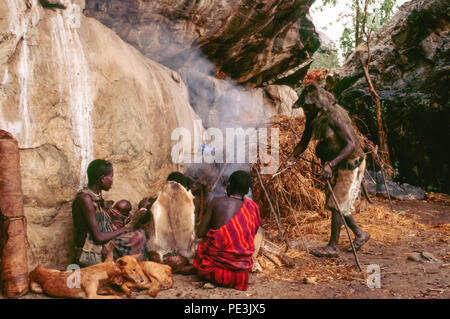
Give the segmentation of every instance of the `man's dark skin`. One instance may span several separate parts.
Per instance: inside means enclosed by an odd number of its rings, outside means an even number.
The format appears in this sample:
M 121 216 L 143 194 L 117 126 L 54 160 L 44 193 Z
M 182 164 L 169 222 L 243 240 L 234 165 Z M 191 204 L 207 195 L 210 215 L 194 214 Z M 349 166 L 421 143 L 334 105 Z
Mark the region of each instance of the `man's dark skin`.
M 350 127 L 336 116 L 331 115 L 332 117 L 324 137 L 320 140 L 316 148 L 316 154 L 321 160 L 324 165 L 320 173 L 324 178 L 329 179 L 333 176 L 333 169 L 339 165 L 343 161 L 355 150 L 355 145 L 351 137 Z M 288 165 L 295 163 L 295 158 L 302 154 L 306 149 L 312 137 L 313 128 L 312 125 L 313 120 L 323 112 L 320 106 L 316 101 L 318 92 L 313 90 L 312 92 L 304 94 L 301 96 L 294 107 L 303 107 L 306 117 L 305 130 L 300 141 L 294 149 L 293 155 L 288 160 Z M 331 233 L 328 245 L 317 249 L 331 257 L 337 256 L 339 252 L 338 244 L 341 227 L 343 224 L 341 216 L 337 210 L 332 209 Z M 345 216 L 345 220 L 350 229 L 355 233 L 355 241 L 357 242 L 365 238 L 368 234 L 361 229 L 351 215 Z
M 123 233 L 132 231 L 128 228 L 124 227 L 112 232 L 103 232 L 99 229 L 95 214 L 95 208 L 93 204 L 92 199 L 88 194 L 83 194 L 77 198 L 73 204 L 73 211 L 76 216 L 83 217 L 83 219 L 77 217 L 78 221 L 77 230 L 84 234 L 85 233 L 90 232 L 95 244 L 99 245 L 104 244 Z M 100 194 L 101 191 L 107 191 L 112 188 L 113 180 L 113 176 L 114 174 L 112 166 L 108 175 L 101 176 L 96 183 L 88 184 L 88 189 L 89 189 L 96 194 Z M 78 247 L 82 247 L 84 243 L 80 242 L 76 243 Z
M 209 229 L 218 229 L 223 226 L 232 219 L 235 214 L 239 212 L 243 204 L 246 193 L 240 193 L 232 188 L 231 186 L 227 186 L 227 196 L 219 197 L 215 197 L 209 204 L 207 208 L 206 212 L 197 229 L 197 236 L 200 238 L 205 236 Z

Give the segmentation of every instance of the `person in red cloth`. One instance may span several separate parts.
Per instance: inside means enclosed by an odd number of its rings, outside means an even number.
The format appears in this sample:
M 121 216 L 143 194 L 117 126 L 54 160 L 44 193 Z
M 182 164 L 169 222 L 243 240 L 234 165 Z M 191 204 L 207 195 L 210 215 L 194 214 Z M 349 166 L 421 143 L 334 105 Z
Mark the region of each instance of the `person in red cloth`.
M 243 197 L 248 193 L 251 183 L 251 177 L 246 171 L 235 171 L 229 178 L 227 189 L 227 196 L 214 198 L 208 206 L 207 210 L 197 229 L 197 236 L 201 239 L 196 251 L 193 262 L 199 276 L 217 285 L 234 288 L 238 290 L 248 290 L 249 273 L 253 265 L 252 256 L 255 250 L 255 236 L 260 226 L 260 216 L 259 209 L 256 203 L 249 199 Z

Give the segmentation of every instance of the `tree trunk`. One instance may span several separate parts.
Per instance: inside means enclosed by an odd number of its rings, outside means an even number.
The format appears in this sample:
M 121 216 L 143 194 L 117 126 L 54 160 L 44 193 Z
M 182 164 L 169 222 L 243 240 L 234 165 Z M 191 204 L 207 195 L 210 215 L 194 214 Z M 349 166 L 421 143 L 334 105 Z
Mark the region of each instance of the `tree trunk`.
M 362 55 L 362 51 L 359 54 L 360 61 L 363 69 L 364 75 L 369 87 L 369 91 L 375 104 L 377 124 L 377 128 L 378 140 L 380 147 L 380 157 L 385 165 L 387 166 L 386 174 L 391 178 L 393 173 L 391 167 L 392 167 L 390 157 L 388 142 L 386 133 L 384 129 L 381 108 L 381 103 L 379 95 L 375 89 L 372 82 L 368 68 L 368 63 L 364 62 Z
M 372 81 L 370 77 L 369 66 L 371 59 L 370 44 L 372 29 L 366 30 L 366 26 L 368 17 L 368 7 L 370 0 L 365 0 L 364 5 L 363 17 L 361 29 L 360 33 L 364 34 L 365 38 L 367 53 L 367 58 L 368 59 L 364 60 L 362 50 L 358 50 L 359 59 L 363 69 L 364 75 L 369 87 L 369 91 L 375 104 L 376 111 L 377 127 L 378 141 L 380 148 L 380 158 L 382 161 L 382 165 L 381 169 L 385 170 L 387 175 L 392 178 L 393 174 L 387 137 L 384 127 L 382 117 L 381 107 L 381 103 L 379 95 L 375 89 Z M 387 167 L 387 170 L 383 169 Z

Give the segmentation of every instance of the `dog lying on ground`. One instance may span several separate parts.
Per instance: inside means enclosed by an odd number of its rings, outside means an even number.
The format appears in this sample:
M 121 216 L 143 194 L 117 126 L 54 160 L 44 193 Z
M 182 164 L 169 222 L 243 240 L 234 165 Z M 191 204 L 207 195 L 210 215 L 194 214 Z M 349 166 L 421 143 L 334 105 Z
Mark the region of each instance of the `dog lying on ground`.
M 150 297 L 155 297 L 160 290 L 172 288 L 173 284 L 172 271 L 170 266 L 150 261 L 137 261 L 140 255 L 134 255 L 130 256 L 125 256 L 116 260 L 116 262 L 123 270 L 125 279 L 121 287 L 122 291 L 126 293 L 129 297 L 133 289 L 148 289 Z M 136 275 L 140 278 L 144 279 L 143 281 L 129 280 L 125 278 L 132 278 L 132 275 Z M 134 272 L 132 271 L 138 269 L 139 273 Z
M 80 269 L 80 274 L 79 287 L 75 287 L 71 288 L 69 277 L 75 274 L 72 272 L 47 269 L 38 265 L 30 274 L 30 290 L 37 293 L 45 293 L 49 296 L 90 299 L 121 299 L 121 297 L 114 294 L 112 289 L 108 289 L 108 286 L 102 287 L 102 285 L 113 284 L 122 286 L 125 281 L 135 284 L 144 284 L 146 278 L 138 264 L 136 265 L 128 265 L 124 263 L 119 264 L 113 261 L 112 253 L 108 255 L 104 262 L 91 266 Z M 98 295 L 103 288 L 110 295 Z

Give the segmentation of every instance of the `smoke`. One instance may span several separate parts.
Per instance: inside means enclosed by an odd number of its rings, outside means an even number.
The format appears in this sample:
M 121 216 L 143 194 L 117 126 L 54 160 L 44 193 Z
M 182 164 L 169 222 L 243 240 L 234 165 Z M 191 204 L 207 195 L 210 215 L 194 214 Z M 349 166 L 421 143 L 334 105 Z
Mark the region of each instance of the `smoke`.
M 116 0 L 111 0 L 107 2 L 94 0 L 86 2 L 86 14 L 97 18 L 112 28 L 124 39 L 137 48 L 148 57 L 178 72 L 188 87 L 190 104 L 201 119 L 203 127 L 207 129 L 219 130 L 225 142 L 227 139 L 227 129 L 243 128 L 244 131 L 250 128 L 257 130 L 261 127 L 265 127 L 268 116 L 274 113 L 264 111 L 264 90 L 260 88 L 256 89 L 240 85 L 220 71 L 202 52 L 200 48 L 202 41 L 206 41 L 212 37 L 211 31 L 201 18 L 204 13 L 200 11 L 208 4 L 200 4 L 178 1 L 169 9 L 166 3 L 154 1 L 148 2 L 127 2 Z M 228 145 L 223 144 L 220 148 L 214 145 L 216 151 L 224 155 L 224 161 L 218 161 L 214 164 L 202 163 L 185 163 L 177 167 L 181 171 L 190 168 L 192 174 L 199 175 L 203 171 L 213 174 L 209 167 L 213 166 L 216 175 L 220 175 L 221 170 L 227 179 L 234 170 L 241 169 L 249 170 L 251 164 L 247 155 L 247 161 L 243 163 L 238 163 L 237 152 Z M 202 145 L 213 145 L 214 141 L 210 141 L 210 137 L 207 133 L 200 143 L 193 143 L 195 148 L 188 151 L 192 154 L 202 152 Z M 222 17 L 233 13 L 233 6 L 225 6 Z M 234 151 L 235 158 L 231 159 L 226 157 L 227 151 Z M 219 19 L 215 27 L 219 28 L 225 22 Z M 172 145 L 178 142 L 172 139 Z
M 179 71 L 189 90 L 190 104 L 202 120 L 202 124 L 206 128 L 208 133 L 216 131 L 220 137 L 219 141 L 209 133 L 207 138 L 202 140 L 202 144 L 211 146 L 207 151 L 215 150 L 214 154 L 220 153 L 219 160 L 213 164 L 201 163 L 195 163 L 187 164 L 187 175 L 201 180 L 201 175 L 208 175 L 202 179 L 215 186 L 213 196 L 224 195 L 226 188 L 225 184 L 231 174 L 237 170 L 243 170 L 250 173 L 251 164 L 255 162 L 256 150 L 252 150 L 251 143 L 253 139 L 258 145 L 260 152 L 266 152 L 267 140 L 259 143 L 259 137 L 260 129 L 267 127 L 268 114 L 264 111 L 264 100 L 262 89 L 250 89 L 238 84 L 230 78 L 220 79 L 215 77 L 216 72 L 215 67 L 202 53 L 199 49 L 191 50 L 189 54 Z M 242 147 L 245 147 L 244 162 L 242 158 Z

